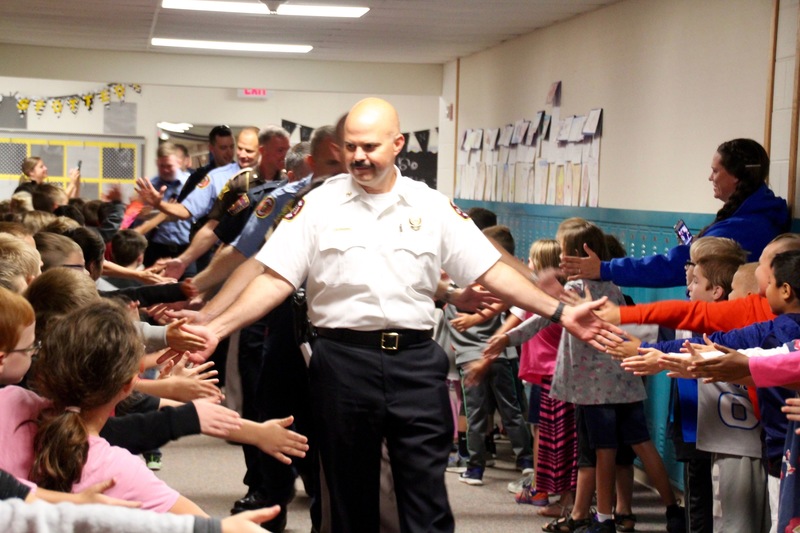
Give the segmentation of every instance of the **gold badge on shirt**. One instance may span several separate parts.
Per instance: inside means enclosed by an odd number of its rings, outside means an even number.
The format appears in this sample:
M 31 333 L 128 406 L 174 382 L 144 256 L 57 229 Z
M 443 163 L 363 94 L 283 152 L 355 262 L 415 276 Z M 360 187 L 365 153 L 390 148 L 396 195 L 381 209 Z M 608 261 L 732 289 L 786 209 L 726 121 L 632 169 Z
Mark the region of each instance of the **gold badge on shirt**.
M 419 231 L 421 227 L 422 220 L 421 217 L 410 217 L 408 222 L 410 227 L 413 231 Z

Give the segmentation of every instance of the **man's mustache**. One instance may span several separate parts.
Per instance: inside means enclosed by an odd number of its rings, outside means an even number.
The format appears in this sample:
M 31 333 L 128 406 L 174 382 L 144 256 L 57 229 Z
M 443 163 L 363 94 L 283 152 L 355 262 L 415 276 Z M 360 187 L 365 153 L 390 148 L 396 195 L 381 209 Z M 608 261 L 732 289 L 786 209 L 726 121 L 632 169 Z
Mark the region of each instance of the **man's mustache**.
M 352 169 L 370 169 L 374 168 L 374 165 L 366 161 L 353 161 L 350 165 L 351 170 Z

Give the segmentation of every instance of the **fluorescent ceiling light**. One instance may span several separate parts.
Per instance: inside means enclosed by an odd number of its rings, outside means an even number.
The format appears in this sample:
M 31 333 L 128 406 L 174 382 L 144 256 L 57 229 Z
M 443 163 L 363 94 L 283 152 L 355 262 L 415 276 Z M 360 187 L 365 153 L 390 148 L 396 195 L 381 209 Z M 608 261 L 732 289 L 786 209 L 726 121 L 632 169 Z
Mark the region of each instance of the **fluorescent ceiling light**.
M 182 133 L 192 128 L 194 126 L 189 123 L 179 123 L 163 122 L 159 122 L 156 126 L 160 129 L 177 133 Z
M 250 2 L 232 2 L 213 0 L 162 0 L 162 7 L 166 9 L 176 9 L 245 14 L 256 14 L 265 15 L 270 14 L 270 10 L 267 6 L 270 2 L 263 3 L 254 1 Z M 280 2 L 274 14 L 292 16 L 342 17 L 351 18 L 359 18 L 369 11 L 369 7 L 341 6 L 299 5 L 287 5 Z
M 150 43 L 154 46 L 189 48 L 207 49 L 248 52 L 268 52 L 291 53 L 307 53 L 314 48 L 309 45 L 292 45 L 278 44 L 211 41 L 190 40 L 165 38 L 152 38 Z

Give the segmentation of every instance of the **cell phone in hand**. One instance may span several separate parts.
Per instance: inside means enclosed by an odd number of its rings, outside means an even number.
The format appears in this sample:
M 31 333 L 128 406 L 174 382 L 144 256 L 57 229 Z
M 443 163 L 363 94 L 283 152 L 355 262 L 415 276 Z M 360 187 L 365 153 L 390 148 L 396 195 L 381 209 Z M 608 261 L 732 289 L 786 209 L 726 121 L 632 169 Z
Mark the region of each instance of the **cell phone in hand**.
M 79 160 L 77 163 L 77 168 L 79 172 L 81 171 L 82 161 L 83 160 Z
M 686 245 L 691 245 L 693 240 L 693 236 L 691 232 L 688 227 L 682 219 L 679 219 L 677 223 L 675 224 L 674 229 L 680 243 Z

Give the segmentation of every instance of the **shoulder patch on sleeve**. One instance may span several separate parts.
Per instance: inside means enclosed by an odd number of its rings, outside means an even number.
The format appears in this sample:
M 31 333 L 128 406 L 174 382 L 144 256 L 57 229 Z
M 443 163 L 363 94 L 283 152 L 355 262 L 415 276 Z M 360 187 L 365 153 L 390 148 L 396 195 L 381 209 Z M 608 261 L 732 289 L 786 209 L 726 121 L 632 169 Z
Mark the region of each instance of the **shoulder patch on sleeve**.
M 238 214 L 245 209 L 250 205 L 250 198 L 245 194 L 239 197 L 227 210 L 228 214 L 234 216 Z
M 226 183 L 220 192 L 217 197 L 220 200 L 222 200 L 226 194 L 230 191 L 230 188 L 228 183 Z
M 466 220 L 470 219 L 469 215 L 468 215 L 464 212 L 451 200 L 450 203 L 451 206 L 457 215 Z
M 256 208 L 255 213 L 258 218 L 266 218 L 273 210 L 275 205 L 275 201 L 272 196 L 268 195 L 262 199 Z
M 199 189 L 205 189 L 210 183 L 210 179 L 208 175 L 206 175 L 197 185 L 198 190 Z
M 298 216 L 302 209 L 305 204 L 304 199 L 300 199 L 296 204 L 292 211 L 286 215 L 285 214 L 284 220 L 291 220 Z

